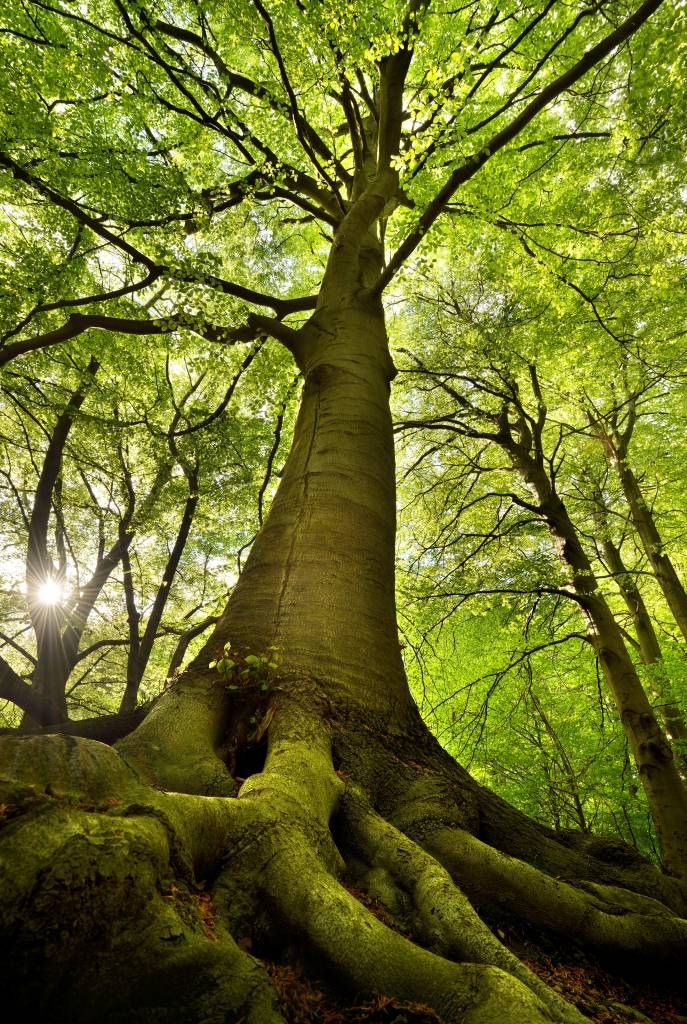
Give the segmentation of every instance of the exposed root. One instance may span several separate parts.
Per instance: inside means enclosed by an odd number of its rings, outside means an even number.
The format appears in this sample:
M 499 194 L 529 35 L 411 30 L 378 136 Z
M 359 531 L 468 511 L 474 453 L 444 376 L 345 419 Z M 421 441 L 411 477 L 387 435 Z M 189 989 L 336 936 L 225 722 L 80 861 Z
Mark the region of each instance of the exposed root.
M 466 819 L 459 803 L 446 798 L 437 828 L 436 808 L 452 785 L 439 771 L 416 763 L 405 768 L 406 802 L 395 792 L 396 821 L 373 809 L 369 793 L 333 769 L 331 718 L 322 713 L 321 698 L 312 686 L 309 692 L 274 694 L 264 767 L 246 780 L 236 798 L 165 792 L 151 786 L 139 772 L 142 746 L 128 764 L 111 746 L 71 737 L 7 737 L 0 742 L 0 800 L 3 819 L 0 878 L 1 967 L 5 991 L 18 992 L 17 1016 L 75 1022 L 190 1024 L 245 1020 L 245 1024 L 284 1024 L 273 983 L 253 952 L 277 951 L 328 979 L 359 1006 L 381 998 L 430 1007 L 445 1024 L 577 1024 L 585 1018 L 540 981 L 497 940 L 472 907 L 469 898 L 552 929 L 557 927 L 599 947 L 659 956 L 670 948 L 682 956 L 687 948 L 687 925 L 656 900 L 590 882 L 574 887 L 495 850 L 447 823 Z M 342 882 L 348 868 L 343 855 L 362 860 L 390 912 L 375 916 Z M 206 740 L 200 751 L 201 762 L 211 749 Z M 394 925 L 406 916 L 406 935 Z M 193 767 L 195 751 L 182 764 Z M 335 815 L 338 847 L 331 832 Z
M 328 731 L 319 718 L 308 718 L 289 705 L 276 719 L 264 772 L 249 779 L 239 795 L 259 812 L 252 834 L 250 857 L 257 869 L 254 882 L 260 904 L 269 906 L 280 922 L 321 965 L 351 992 L 388 994 L 406 1000 L 429 1004 L 447 1024 L 485 1024 L 497 1019 L 505 1024 L 534 1024 L 539 1021 L 581 1022 L 583 1018 L 547 991 L 545 1004 L 534 992 L 538 984 L 520 964 L 516 967 L 529 983 L 529 987 L 497 967 L 476 963 L 456 964 L 411 942 L 382 923 L 341 885 L 331 871 L 344 866 L 332 857 L 329 868 L 321 850 L 328 844 L 321 838 L 344 788 L 332 769 Z M 509 968 L 518 963 L 504 952 L 503 957 Z M 230 859 L 226 874 L 236 877 L 234 865 Z
M 402 888 L 411 894 L 415 910 L 415 925 L 424 944 L 440 955 L 454 961 L 465 961 L 499 967 L 523 983 L 548 1006 L 556 1020 L 579 1024 L 584 1018 L 535 975 L 495 937 L 451 878 L 447 871 L 431 856 L 373 811 L 361 796 L 346 792 L 344 818 L 352 836 L 369 863 L 385 867 Z
M 382 723 L 376 723 L 350 707 L 340 711 L 335 743 L 339 767 L 365 791 L 374 807 L 388 820 L 422 844 L 424 835 L 443 827 L 451 830 L 462 829 L 497 850 L 533 864 L 549 876 L 576 884 L 589 881 L 644 895 L 665 905 L 677 914 L 687 918 L 687 884 L 661 872 L 624 843 L 601 836 L 585 836 L 570 832 L 559 834 L 523 814 L 490 791 L 480 786 L 435 740 L 417 714 L 412 715 L 403 734 L 386 734 Z
M 480 831 L 469 830 L 491 847 L 519 860 L 531 861 L 548 875 L 578 884 L 585 880 L 626 889 L 655 899 L 683 917 L 687 917 L 687 882 L 664 874 L 624 843 L 604 836 L 591 836 L 571 831 L 557 833 L 533 821 L 495 794 L 473 782 L 478 796 Z M 449 763 L 447 771 L 454 771 Z
M 152 1019 L 163 1024 L 222 1024 L 228 1019 L 244 1019 L 252 1024 L 281 1024 L 273 989 L 259 963 L 245 953 L 221 928 L 210 935 L 200 901 L 187 874 L 192 857 L 177 832 L 147 808 L 128 807 L 126 817 L 114 810 L 87 811 L 64 798 L 29 795 L 30 807 L 10 816 L 3 830 L 0 878 L 0 954 L 5 1010 L 11 1009 L 16 1019 L 87 1024 L 105 1019 L 109 1024 L 148 1024 Z M 8 795 L 17 800 L 17 789 Z
M 440 829 L 423 838 L 423 844 L 478 904 L 500 910 L 552 931 L 575 937 L 593 948 L 661 959 L 683 959 L 687 953 L 687 921 L 675 916 L 664 906 L 655 900 L 620 889 L 586 883 L 582 889 L 556 879 L 524 862 L 503 854 L 465 832 Z
M 498 1020 L 504 1024 L 531 1024 L 558 1019 L 524 986 L 498 969 L 472 964 L 456 964 L 423 949 L 389 929 L 348 893 L 341 884 L 323 869 L 321 860 L 308 849 L 303 841 L 294 837 L 285 850 L 273 857 L 263 874 L 261 888 L 285 926 L 296 930 L 301 940 L 351 991 L 365 993 L 385 992 L 410 1001 L 422 1001 L 435 1009 L 447 1024 L 484 1024 Z

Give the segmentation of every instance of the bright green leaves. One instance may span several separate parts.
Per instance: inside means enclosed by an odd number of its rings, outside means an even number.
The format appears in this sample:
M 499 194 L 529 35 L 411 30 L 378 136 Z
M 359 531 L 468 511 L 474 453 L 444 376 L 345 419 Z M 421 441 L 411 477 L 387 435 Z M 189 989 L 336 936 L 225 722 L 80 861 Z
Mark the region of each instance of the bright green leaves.
M 247 686 L 257 686 L 261 691 L 265 692 L 272 688 L 274 676 L 279 666 L 279 648 L 273 645 L 268 648 L 266 652 L 260 655 L 232 652 L 231 645 L 228 641 L 224 646 L 218 658 L 211 661 L 208 667 L 217 671 L 227 683 L 227 689 L 234 690 Z

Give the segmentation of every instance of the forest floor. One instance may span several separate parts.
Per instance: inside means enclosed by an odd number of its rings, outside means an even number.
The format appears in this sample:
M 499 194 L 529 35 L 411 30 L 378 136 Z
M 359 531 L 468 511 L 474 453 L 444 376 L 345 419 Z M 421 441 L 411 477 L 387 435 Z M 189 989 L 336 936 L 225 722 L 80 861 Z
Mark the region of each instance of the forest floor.
M 497 935 L 529 968 L 597 1024 L 687 1024 L 687 989 L 682 978 L 682 987 L 679 991 L 665 978 L 654 977 L 634 964 L 632 982 L 609 966 L 605 965 L 580 946 L 563 943 L 559 936 L 542 934 L 519 923 L 491 926 Z

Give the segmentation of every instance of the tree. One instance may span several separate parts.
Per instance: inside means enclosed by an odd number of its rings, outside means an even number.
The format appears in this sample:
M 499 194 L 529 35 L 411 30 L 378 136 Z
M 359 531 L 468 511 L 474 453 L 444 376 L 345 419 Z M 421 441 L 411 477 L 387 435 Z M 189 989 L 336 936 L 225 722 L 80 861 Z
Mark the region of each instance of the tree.
M 635 94 L 634 66 L 651 67 L 681 13 L 652 0 L 638 7 L 541 5 L 504 11 L 477 3 L 436 8 L 419 0 L 378 9 L 324 4 L 172 5 L 159 18 L 143 4 L 96 2 L 76 7 L 39 1 L 6 15 L 6 132 L 0 156 L 8 207 L 26 209 L 6 247 L 19 255 L 26 230 L 43 258 L 18 260 L 23 289 L 5 294 L 5 362 L 42 357 L 57 344 L 103 348 L 116 335 L 189 338 L 220 345 L 269 337 L 289 352 L 304 382 L 291 448 L 267 514 L 213 635 L 136 728 L 112 748 L 57 733 L 3 738 L 4 828 L 3 934 L 13 941 L 12 958 L 2 949 L 20 1009 L 46 1015 L 59 995 L 62 1016 L 74 1020 L 281 1020 L 272 983 L 254 954 L 283 956 L 285 928 L 299 954 L 350 990 L 427 1003 L 444 1021 L 579 1021 L 583 1018 L 501 944 L 472 905 L 515 915 L 598 948 L 651 959 L 685 955 L 685 865 L 672 847 L 668 875 L 627 851 L 582 835 L 555 836 L 479 786 L 436 744 L 410 697 L 397 636 L 394 585 L 395 479 L 389 391 L 394 375 L 381 298 L 453 201 L 479 182 L 563 146 L 562 169 L 575 164 L 574 148 L 608 138 L 622 96 Z M 395 928 L 376 918 L 345 883 L 381 894 Z M 658 73 L 636 87 L 663 110 L 666 85 Z M 605 156 L 589 155 L 589 177 L 603 172 Z M 37 244 L 52 233 L 60 239 L 53 253 Z
M 592 496 L 596 506 L 596 523 L 598 527 L 600 554 L 620 593 L 631 617 L 641 660 L 648 670 L 653 695 L 658 703 L 668 739 L 682 743 L 687 739 L 687 727 L 670 685 L 657 632 L 635 575 L 628 570 L 619 547 L 614 541 L 609 521 L 608 507 L 600 488 L 595 487 Z
M 426 420 L 410 420 L 404 427 L 427 427 L 435 431 L 460 434 L 495 445 L 505 453 L 528 496 L 513 491 L 500 496 L 510 498 L 513 505 L 543 520 L 568 578 L 562 588 L 547 588 L 575 600 L 584 616 L 588 637 L 610 688 L 645 791 L 666 866 L 680 876 L 687 853 L 687 793 L 674 756 L 633 663 L 621 629 L 602 591 L 576 526 L 557 488 L 560 436 L 550 447 L 547 443 L 547 404 L 536 366 L 525 361 L 526 374 L 524 387 L 507 366 L 491 365 L 486 373 L 470 372 L 459 365 L 454 372 L 444 368 L 433 373 L 420 361 L 419 371 L 434 378 L 438 392 L 448 399 L 448 408 L 438 409 Z M 523 396 L 529 384 L 530 402 Z
M 190 568 L 186 550 L 197 512 L 217 490 L 205 481 L 215 468 L 211 443 L 231 411 L 235 422 L 241 419 L 229 405 L 239 383 L 257 353 L 252 347 L 237 368 L 216 407 L 207 413 L 198 391 L 209 384 L 207 371 L 183 382 L 177 397 L 168 366 L 147 393 L 138 387 L 134 410 L 104 380 L 97 386 L 98 361 L 93 358 L 81 375 L 53 361 L 53 381 L 37 381 L 16 372 L 2 409 L 4 445 L 3 480 L 6 498 L 1 531 L 9 569 L 24 567 L 23 594 L 15 586 L 11 628 L 18 640 L 4 632 L 4 644 L 15 665 L 2 658 L 2 689 L 37 726 L 65 722 L 78 708 L 83 684 L 92 686 L 92 672 L 120 674 L 122 649 L 127 648 L 123 693 L 112 692 L 122 711 L 132 711 L 156 642 L 175 631 L 182 646 L 171 657 L 172 675 L 201 622 L 177 623 L 180 613 L 196 620 L 199 607 L 180 609 L 179 571 Z M 140 560 L 153 535 L 160 558 Z M 204 630 L 217 619 L 205 611 Z M 224 474 L 237 478 L 225 461 Z

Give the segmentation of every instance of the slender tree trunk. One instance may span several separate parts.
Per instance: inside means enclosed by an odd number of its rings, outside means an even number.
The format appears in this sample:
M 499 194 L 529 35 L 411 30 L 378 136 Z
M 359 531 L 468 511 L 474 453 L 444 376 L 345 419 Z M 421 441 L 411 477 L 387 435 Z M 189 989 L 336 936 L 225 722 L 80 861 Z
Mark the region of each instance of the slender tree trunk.
M 219 620 L 217 616 L 210 615 L 200 622 L 193 625 L 179 635 L 179 639 L 170 659 L 166 674 L 168 680 L 173 678 L 178 672 L 182 664 L 189 646 L 193 640 L 212 626 Z
M 540 700 L 532 690 L 530 696 L 536 712 L 557 754 L 561 768 L 567 784 L 567 794 L 580 827 L 585 832 L 589 831 L 579 790 L 577 777 L 565 746 L 558 735 Z M 552 781 L 551 786 L 552 790 L 555 794 L 555 788 Z
M 627 442 L 623 439 L 614 439 L 604 434 L 601 441 L 609 461 L 616 473 L 629 506 L 632 522 L 639 537 L 656 579 L 669 607 L 675 621 L 685 640 L 687 641 L 687 593 L 669 555 L 665 553 L 665 546 L 658 529 L 652 512 L 644 497 L 634 472 L 628 462 L 627 453 Z
M 621 631 L 606 600 L 600 592 L 594 572 L 565 506 L 553 488 L 544 469 L 524 446 L 511 440 L 509 448 L 513 462 L 524 480 L 538 495 L 540 513 L 548 525 L 561 561 L 571 573 L 571 585 L 586 620 L 588 634 L 614 698 L 647 799 L 656 830 L 666 870 L 680 878 L 687 877 L 687 790 L 678 772 L 672 750 L 659 724 L 626 648 Z
M 136 604 L 131 561 L 127 548 L 122 555 L 123 585 L 127 615 L 129 641 L 127 654 L 125 690 L 119 708 L 120 712 L 130 711 L 135 705 L 140 682 L 137 671 L 140 647 L 140 633 L 139 629 L 140 615 Z
M 41 587 L 55 578 L 55 569 L 48 545 L 48 530 L 55 493 L 59 491 L 59 482 L 64 451 L 74 420 L 84 401 L 99 367 L 98 361 L 92 356 L 82 379 L 57 419 L 43 462 L 37 485 L 29 524 L 26 561 L 26 589 L 27 603 L 37 643 L 37 658 L 31 686 L 42 705 L 38 725 L 64 721 L 67 717 L 65 686 L 71 668 L 70 653 L 63 641 L 65 615 L 60 602 L 53 605 L 41 601 Z M 26 713 L 22 723 L 29 727 L 35 723 Z
M 189 537 L 198 501 L 198 466 L 186 471 L 189 491 L 175 541 L 169 556 L 142 636 L 138 635 L 140 616 L 136 608 L 130 562 L 125 565 L 125 584 L 130 640 L 129 655 L 127 661 L 127 682 L 120 704 L 119 712 L 130 712 L 135 708 L 141 683 L 151 655 L 153 647 L 183 552 Z
M 42 702 L 41 714 L 37 724 L 44 725 L 61 722 L 67 720 L 66 683 L 72 667 L 68 653 L 65 649 L 62 632 L 63 617 L 59 608 L 45 605 L 34 617 L 38 625 L 38 657 L 32 680 L 32 689 Z M 30 716 L 24 716 L 22 723 L 23 727 L 32 727 L 34 723 Z
M 672 697 L 670 685 L 659 642 L 651 619 L 638 586 L 624 564 L 621 553 L 610 537 L 605 537 L 602 542 L 602 548 L 605 560 L 631 616 L 639 645 L 641 659 L 649 670 L 649 679 L 653 697 L 663 719 L 669 740 L 676 740 L 683 743 L 687 741 L 687 725 L 680 708 Z M 680 756 L 687 765 L 687 749 Z

